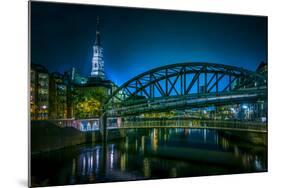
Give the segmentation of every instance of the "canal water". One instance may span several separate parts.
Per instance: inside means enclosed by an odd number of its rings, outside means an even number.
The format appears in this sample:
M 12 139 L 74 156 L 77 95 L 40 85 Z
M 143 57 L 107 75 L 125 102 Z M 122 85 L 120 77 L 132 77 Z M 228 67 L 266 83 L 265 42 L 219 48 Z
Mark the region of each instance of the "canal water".
M 132 129 L 128 130 L 125 138 L 109 142 L 107 144 L 81 145 L 61 150 L 39 154 L 32 156 L 31 165 L 32 186 L 38 186 L 76 184 L 121 181 L 164 178 L 201 176 L 227 174 L 255 172 L 262 172 L 267 171 L 267 150 L 266 146 L 253 144 L 247 141 L 234 139 L 227 134 L 227 132 L 208 129 L 166 128 Z

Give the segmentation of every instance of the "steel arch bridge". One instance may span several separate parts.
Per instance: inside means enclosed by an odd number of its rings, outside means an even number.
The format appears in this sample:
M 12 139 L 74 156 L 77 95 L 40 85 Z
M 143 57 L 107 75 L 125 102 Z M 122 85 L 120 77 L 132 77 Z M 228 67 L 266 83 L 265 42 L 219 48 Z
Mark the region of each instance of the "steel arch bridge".
M 255 101 L 262 99 L 266 99 L 267 95 L 267 80 L 264 75 L 241 68 L 227 65 L 201 62 L 189 62 L 185 63 L 173 64 L 152 69 L 134 77 L 115 90 L 105 103 L 104 108 L 109 115 L 131 115 L 154 111 L 160 111 L 179 108 L 191 108 L 217 104 L 236 103 Z

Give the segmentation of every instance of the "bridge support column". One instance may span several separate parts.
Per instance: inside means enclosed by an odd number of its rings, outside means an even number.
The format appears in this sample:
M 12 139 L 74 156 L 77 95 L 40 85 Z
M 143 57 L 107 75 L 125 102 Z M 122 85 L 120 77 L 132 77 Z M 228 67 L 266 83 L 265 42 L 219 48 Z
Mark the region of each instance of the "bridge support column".
M 103 144 L 106 144 L 107 138 L 107 115 L 105 111 L 102 115 L 101 119 L 102 121 L 101 120 L 102 124 L 102 138 Z
M 107 151 L 107 115 L 105 111 L 104 110 L 101 117 L 102 133 L 101 131 L 102 135 L 102 155 L 101 172 L 104 174 L 106 174 L 106 167 Z

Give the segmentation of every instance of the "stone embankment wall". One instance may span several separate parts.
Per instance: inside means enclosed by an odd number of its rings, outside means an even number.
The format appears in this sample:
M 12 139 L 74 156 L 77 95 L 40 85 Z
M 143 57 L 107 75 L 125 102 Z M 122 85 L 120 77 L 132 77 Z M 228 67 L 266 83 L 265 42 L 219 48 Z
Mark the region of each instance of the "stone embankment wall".
M 47 121 L 32 121 L 31 124 L 31 153 L 34 154 L 53 150 L 60 149 L 81 144 L 92 143 L 97 143 L 102 141 L 102 136 L 100 131 L 82 132 L 74 128 L 70 127 L 61 128 Z M 108 141 L 125 137 L 125 130 L 121 129 L 111 129 L 113 130 L 108 130 L 107 135 L 107 139 Z

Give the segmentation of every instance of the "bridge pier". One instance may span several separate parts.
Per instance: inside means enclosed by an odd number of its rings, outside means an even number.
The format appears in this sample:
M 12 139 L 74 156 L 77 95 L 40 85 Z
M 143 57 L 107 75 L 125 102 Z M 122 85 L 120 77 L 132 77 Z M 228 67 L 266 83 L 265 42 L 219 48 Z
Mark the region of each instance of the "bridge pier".
M 100 129 L 102 137 L 102 147 L 101 158 L 102 156 L 101 167 L 102 165 L 101 172 L 102 174 L 106 174 L 106 168 L 107 152 L 107 115 L 105 110 L 103 108 L 102 113 L 102 114 L 100 118 Z
M 107 136 L 107 116 L 106 112 L 103 112 L 101 117 L 102 127 L 102 140 L 103 144 L 105 144 L 106 146 Z

